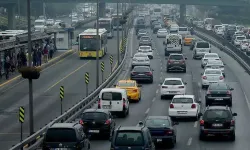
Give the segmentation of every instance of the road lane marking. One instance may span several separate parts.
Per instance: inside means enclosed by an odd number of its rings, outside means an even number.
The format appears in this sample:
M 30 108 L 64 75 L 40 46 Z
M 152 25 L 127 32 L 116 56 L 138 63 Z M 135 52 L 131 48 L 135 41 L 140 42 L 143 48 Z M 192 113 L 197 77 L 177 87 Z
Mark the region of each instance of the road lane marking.
M 160 82 L 162 79 L 162 77 L 160 77 Z
M 61 79 L 51 86 L 46 90 L 43 92 L 45 93 L 52 89 L 54 87 L 67 78 L 82 68 L 91 62 L 91 60 L 88 61 L 79 67 L 75 70 L 70 73 Z
M 150 108 L 148 108 L 145 113 L 146 114 L 148 114 L 150 110 Z
M 50 68 L 63 61 L 68 57 L 76 53 L 77 52 L 73 52 L 73 53 L 60 60 L 54 64 L 49 66 L 46 68 L 42 69 L 41 73 L 42 72 Z M 0 83 L 0 88 L 12 82 L 21 77 L 21 75 L 19 75 L 15 77 L 1 84 Z M 1 92 L 5 92 L 10 89 L 18 85 L 24 81 L 26 80 L 24 79 L 22 80 L 10 87 L 3 91 Z M 65 55 L 73 50 L 69 50 L 69 51 L 62 54 L 50 60 L 49 62 L 53 61 L 57 59 L 63 55 Z M 45 63 L 43 64 L 42 65 L 42 66 L 46 64 Z
M 157 99 L 154 97 L 152 101 L 153 102 Z
M 198 83 L 198 87 L 201 87 L 201 83 L 199 81 Z
M 195 121 L 194 124 L 195 129 L 196 128 L 198 123 L 198 121 Z
M 192 143 L 192 138 L 191 136 L 188 140 L 187 144 L 189 147 Z
M 157 95 L 159 91 L 159 90 L 157 88 L 156 93 Z

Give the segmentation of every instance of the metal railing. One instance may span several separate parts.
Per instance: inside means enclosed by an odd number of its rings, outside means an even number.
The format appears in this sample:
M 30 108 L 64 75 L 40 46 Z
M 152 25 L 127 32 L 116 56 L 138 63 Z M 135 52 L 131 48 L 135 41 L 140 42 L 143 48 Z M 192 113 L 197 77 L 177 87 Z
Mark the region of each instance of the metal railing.
M 81 100 L 75 105 L 60 116 L 56 118 L 51 122 L 42 128 L 32 135 L 25 139 L 21 142 L 17 144 L 8 150 L 19 150 L 24 147 L 28 147 L 32 145 L 33 148 L 35 144 L 36 146 L 40 144 L 41 140 L 45 134 L 45 133 L 49 127 L 55 123 L 71 121 L 75 119 L 83 110 L 91 107 L 93 103 L 95 103 L 97 100 L 97 95 L 98 97 L 100 91 L 104 88 L 110 86 L 111 83 L 113 83 L 120 73 L 126 61 L 126 57 L 124 57 L 123 57 L 122 61 L 119 66 L 117 66 L 115 70 L 110 74 L 108 78 L 106 78 L 104 82 L 96 89 L 89 94 L 88 96 Z M 125 46 L 125 56 L 127 55 L 127 49 L 126 51 L 127 45 L 123 45 Z M 126 38 L 128 34 L 128 30 L 125 31 L 127 31 L 126 36 Z M 127 38 L 124 39 L 127 41 Z

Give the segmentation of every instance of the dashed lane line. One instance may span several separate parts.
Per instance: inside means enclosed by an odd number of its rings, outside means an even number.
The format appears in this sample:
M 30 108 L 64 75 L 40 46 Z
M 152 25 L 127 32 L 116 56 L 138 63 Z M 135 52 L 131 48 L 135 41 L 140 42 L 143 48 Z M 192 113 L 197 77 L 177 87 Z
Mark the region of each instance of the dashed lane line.
M 145 113 L 146 114 L 148 114 L 150 110 L 150 108 L 148 108 Z
M 191 136 L 188 140 L 187 145 L 188 146 L 190 146 L 192 143 L 192 138 Z

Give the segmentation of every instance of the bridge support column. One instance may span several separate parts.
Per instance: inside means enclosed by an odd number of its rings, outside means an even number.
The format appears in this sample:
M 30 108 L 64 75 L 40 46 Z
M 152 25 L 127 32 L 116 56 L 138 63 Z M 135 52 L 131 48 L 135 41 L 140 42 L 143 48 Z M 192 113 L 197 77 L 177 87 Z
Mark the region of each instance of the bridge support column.
M 100 2 L 99 5 L 99 17 L 105 17 L 106 15 L 106 4 L 104 2 Z
M 185 23 L 186 11 L 186 5 L 182 4 L 180 6 L 180 21 L 179 19 L 180 24 L 184 24 Z
M 9 5 L 7 6 L 8 20 L 8 29 L 16 29 L 16 21 L 15 17 L 16 13 L 16 5 Z

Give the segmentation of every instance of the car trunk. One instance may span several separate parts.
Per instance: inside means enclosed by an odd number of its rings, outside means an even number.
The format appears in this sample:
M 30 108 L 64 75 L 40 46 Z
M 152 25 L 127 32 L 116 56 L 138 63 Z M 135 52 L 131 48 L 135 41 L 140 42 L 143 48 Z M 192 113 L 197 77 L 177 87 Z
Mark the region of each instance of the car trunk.
M 134 77 L 147 77 L 152 76 L 148 74 L 151 72 L 133 72 L 132 75 Z
M 167 136 L 168 135 L 168 131 L 172 130 L 169 128 L 156 128 L 148 127 L 149 130 L 151 134 L 151 136 Z
M 46 142 L 46 146 L 45 147 L 50 149 L 53 150 L 57 149 L 60 150 L 58 149 L 63 150 L 76 150 L 76 148 L 75 148 L 77 144 L 77 142 Z
M 215 75 L 210 74 L 208 75 L 206 75 L 208 81 L 215 81 L 216 82 L 220 80 L 220 75 L 213 74 Z
M 231 125 L 231 120 L 224 120 L 222 119 L 214 120 L 215 119 L 211 120 L 205 121 L 204 126 L 205 129 L 230 129 Z
M 184 86 L 182 85 L 165 85 L 163 86 L 167 86 L 167 91 L 168 89 L 169 93 L 174 93 L 172 94 L 176 93 L 177 89 L 179 91 L 180 88 L 184 88 Z
M 219 90 L 215 91 L 210 91 L 210 93 L 211 97 L 226 97 L 230 96 L 227 94 L 227 90 Z
M 174 109 L 180 110 L 184 110 L 191 109 L 191 107 L 193 103 L 173 103 L 174 107 Z
M 102 99 L 101 101 L 102 109 L 115 111 L 121 111 L 123 108 L 123 104 L 122 106 L 123 101 L 122 98 L 122 94 L 118 92 L 106 92 L 102 93 Z M 106 95 L 104 97 L 104 94 L 108 94 Z

